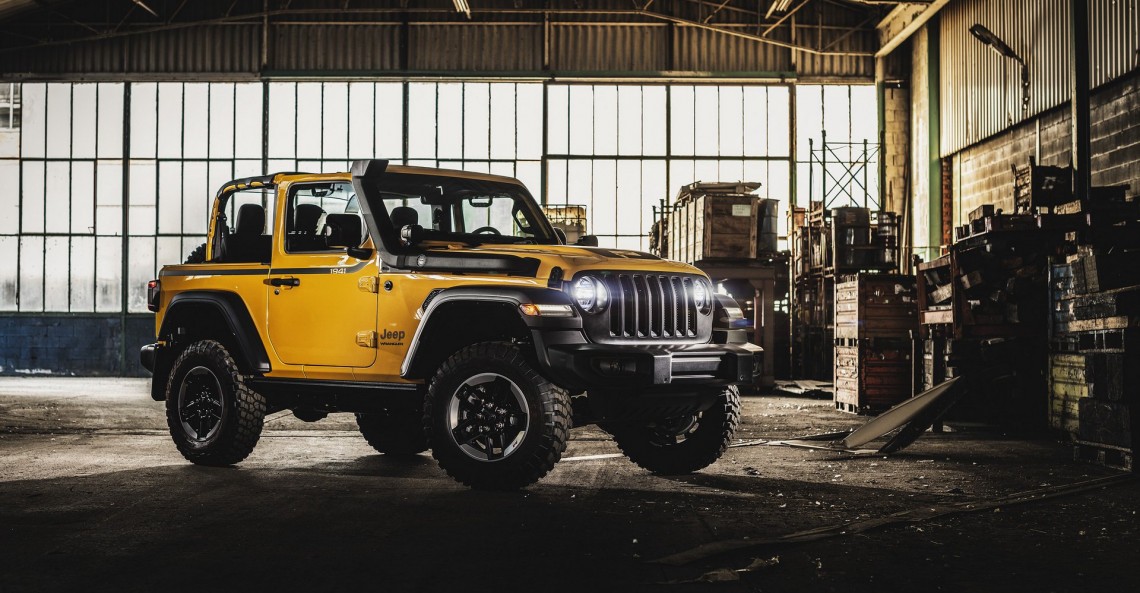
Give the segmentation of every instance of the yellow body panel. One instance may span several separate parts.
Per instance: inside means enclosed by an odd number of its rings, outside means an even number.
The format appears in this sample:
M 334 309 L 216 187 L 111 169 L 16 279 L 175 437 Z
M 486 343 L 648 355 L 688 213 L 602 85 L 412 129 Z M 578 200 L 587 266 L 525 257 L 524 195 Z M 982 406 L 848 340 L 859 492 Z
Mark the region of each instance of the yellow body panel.
M 582 271 L 614 269 L 648 272 L 700 274 L 694 267 L 632 251 L 609 249 L 594 250 L 568 245 L 422 245 L 429 249 L 447 250 L 458 249 L 471 253 L 507 254 L 538 259 L 540 264 L 535 278 L 499 275 L 443 274 L 408 272 L 383 272 L 377 252 L 365 262 L 339 252 L 289 254 L 283 248 L 285 202 L 290 184 L 305 182 L 342 182 L 351 180 L 348 173 L 278 175 L 273 226 L 272 265 L 213 263 L 165 266 L 161 279 L 161 303 L 156 319 L 156 329 L 161 328 L 164 313 L 175 296 L 186 291 L 214 290 L 236 293 L 247 307 L 270 360 L 270 378 L 408 382 L 399 375 L 422 315 L 421 306 L 432 290 L 471 285 L 545 286 L 552 270 L 558 266 L 567 280 Z M 481 174 L 392 166 L 389 171 L 410 173 L 423 172 L 518 183 L 513 179 Z M 273 278 L 297 278 L 298 286 L 271 286 Z M 218 206 L 215 202 L 209 235 L 213 235 Z

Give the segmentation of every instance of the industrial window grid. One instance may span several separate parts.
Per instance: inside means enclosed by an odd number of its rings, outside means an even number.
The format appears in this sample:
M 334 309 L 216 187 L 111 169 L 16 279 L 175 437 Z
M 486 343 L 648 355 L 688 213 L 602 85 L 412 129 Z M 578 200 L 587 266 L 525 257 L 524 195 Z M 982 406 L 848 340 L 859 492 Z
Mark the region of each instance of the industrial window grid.
M 275 171 L 344 171 L 355 158 L 386 158 L 409 165 L 455 168 L 519 177 L 543 204 L 586 204 L 590 231 L 616 247 L 643 248 L 655 208 L 669 203 L 681 185 L 697 180 L 760 180 L 765 195 L 787 204 L 795 186 L 794 169 L 803 166 L 792 116 L 825 126 L 831 138 L 874 132 L 873 105 L 860 105 L 868 90 L 846 85 L 803 87 L 787 84 L 570 83 L 550 81 L 401 81 L 3 83 L 11 108 L 22 112 L 20 131 L 0 131 L 0 177 L 20 188 L 0 198 L 0 310 L 36 313 L 145 313 L 145 284 L 163 264 L 180 262 L 204 237 L 211 195 L 225 180 Z M 827 93 L 847 100 L 826 102 Z M 814 90 L 820 101 L 805 100 Z M 804 188 L 794 194 L 804 203 Z

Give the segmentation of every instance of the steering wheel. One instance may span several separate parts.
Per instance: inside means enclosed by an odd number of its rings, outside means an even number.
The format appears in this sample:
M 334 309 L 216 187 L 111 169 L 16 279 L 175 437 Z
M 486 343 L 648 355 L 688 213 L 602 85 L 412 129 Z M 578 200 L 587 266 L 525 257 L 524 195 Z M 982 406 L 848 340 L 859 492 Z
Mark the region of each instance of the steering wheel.
M 474 234 L 486 233 L 496 235 L 501 235 L 502 233 L 496 228 L 492 226 L 484 226 L 473 230 L 471 233 Z

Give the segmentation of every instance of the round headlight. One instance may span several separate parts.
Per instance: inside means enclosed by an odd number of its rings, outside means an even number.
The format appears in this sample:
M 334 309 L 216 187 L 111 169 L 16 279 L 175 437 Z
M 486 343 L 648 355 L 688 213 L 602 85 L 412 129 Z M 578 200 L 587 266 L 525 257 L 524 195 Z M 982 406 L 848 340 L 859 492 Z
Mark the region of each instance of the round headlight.
M 591 277 L 585 276 L 578 279 L 573 286 L 572 295 L 580 308 L 589 313 L 593 313 L 598 312 L 605 308 L 608 301 L 608 293 L 604 285 L 600 282 Z
M 692 295 L 694 304 L 701 313 L 708 313 L 711 309 L 711 301 L 712 297 L 708 288 L 704 282 L 700 280 L 694 280 L 692 286 Z

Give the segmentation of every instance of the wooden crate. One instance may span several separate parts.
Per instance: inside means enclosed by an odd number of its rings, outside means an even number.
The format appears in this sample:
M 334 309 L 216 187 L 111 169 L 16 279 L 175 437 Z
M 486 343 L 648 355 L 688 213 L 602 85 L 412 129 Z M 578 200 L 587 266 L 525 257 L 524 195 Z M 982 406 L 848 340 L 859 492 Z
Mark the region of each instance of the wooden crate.
M 853 413 L 875 413 L 883 411 L 912 396 L 914 367 L 911 342 L 907 340 L 875 340 L 867 339 L 849 346 L 836 345 L 835 352 L 834 402 L 837 410 Z
M 835 312 L 835 335 L 837 339 L 844 338 L 856 339 L 878 337 L 894 337 L 911 339 L 911 332 L 918 329 L 918 311 L 914 277 L 890 274 L 856 274 L 836 283 Z
M 1085 356 L 1081 354 L 1061 354 L 1055 353 L 1050 356 L 1050 369 L 1049 373 L 1050 385 L 1049 423 L 1052 428 L 1076 435 L 1079 429 L 1079 401 L 1089 395 L 1088 386 L 1086 377 Z
M 673 210 L 669 215 L 668 252 L 673 260 L 694 263 L 706 260 L 753 259 L 774 251 L 776 226 L 774 201 L 764 199 L 750 193 L 760 186 L 756 183 L 726 184 L 697 183 L 682 188 Z

